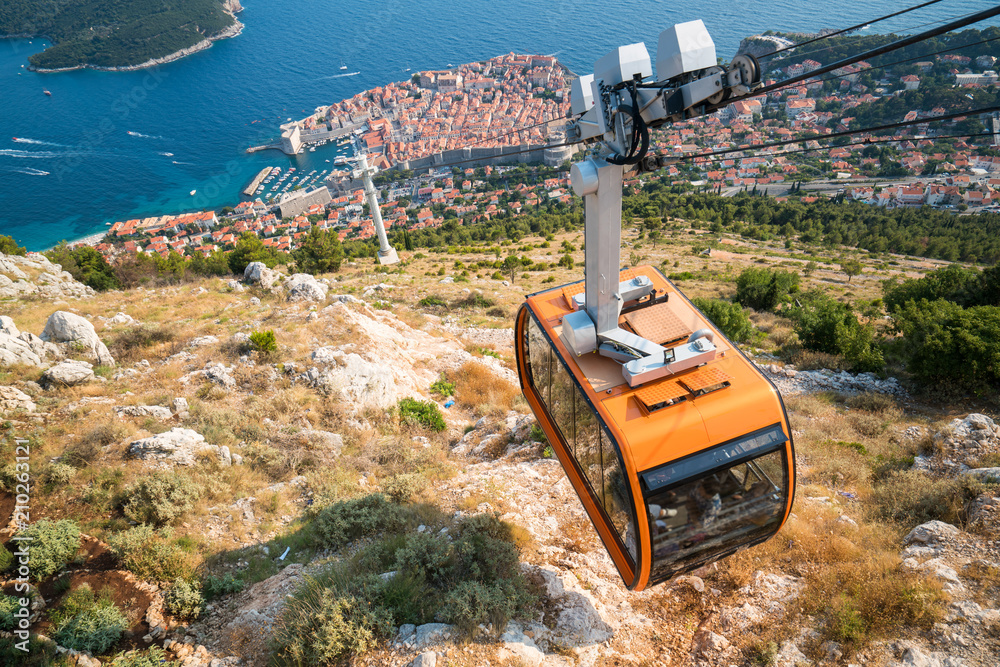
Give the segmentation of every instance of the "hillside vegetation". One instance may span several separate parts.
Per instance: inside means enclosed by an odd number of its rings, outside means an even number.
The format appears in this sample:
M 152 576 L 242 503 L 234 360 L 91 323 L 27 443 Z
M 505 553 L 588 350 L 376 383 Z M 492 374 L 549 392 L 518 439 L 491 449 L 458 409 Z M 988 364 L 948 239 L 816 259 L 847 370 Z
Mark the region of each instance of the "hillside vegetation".
M 205 39 L 218 34 L 234 23 L 235 19 L 223 11 L 220 0 L 146 0 L 139 2 L 124 0 L 5 0 L 0 6 L 0 34 L 44 36 L 52 40 L 53 46 L 28 58 L 33 66 L 45 69 L 69 68 L 84 65 L 107 67 L 134 66 L 192 46 Z

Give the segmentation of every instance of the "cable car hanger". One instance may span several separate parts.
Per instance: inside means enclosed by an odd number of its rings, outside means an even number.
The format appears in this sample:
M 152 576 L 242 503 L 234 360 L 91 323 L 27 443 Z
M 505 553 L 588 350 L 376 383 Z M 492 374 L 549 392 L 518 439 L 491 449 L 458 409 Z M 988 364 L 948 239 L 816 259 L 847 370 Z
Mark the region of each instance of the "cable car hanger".
M 753 55 L 739 54 L 727 65 L 719 65 L 713 40 L 701 20 L 674 25 L 659 35 L 655 80 L 650 56 L 643 43 L 621 46 L 596 62 L 593 72 L 572 82 L 570 119 L 564 145 L 584 143 L 594 149 L 591 156 L 571 166 L 571 186 L 585 204 L 585 280 L 528 296 L 517 317 L 515 336 L 519 380 L 523 393 L 627 588 L 639 591 L 773 537 L 789 517 L 796 487 L 792 432 L 781 396 L 772 382 L 661 273 L 650 266 L 620 269 L 623 175 L 652 170 L 680 161 L 648 154 L 650 129 L 712 112 L 761 91 L 761 68 Z M 919 34 L 847 60 L 854 62 L 919 41 Z M 948 29 L 1000 14 L 998 7 L 944 26 Z

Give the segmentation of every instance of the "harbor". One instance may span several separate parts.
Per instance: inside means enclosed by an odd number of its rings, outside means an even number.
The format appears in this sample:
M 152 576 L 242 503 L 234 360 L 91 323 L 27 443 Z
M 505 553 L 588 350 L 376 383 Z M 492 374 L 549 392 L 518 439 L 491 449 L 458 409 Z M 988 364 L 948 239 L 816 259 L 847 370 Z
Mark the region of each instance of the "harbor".
M 246 188 L 243 190 L 243 194 L 249 197 L 254 195 L 258 187 L 265 178 L 269 175 L 273 168 L 269 166 L 262 169 Z

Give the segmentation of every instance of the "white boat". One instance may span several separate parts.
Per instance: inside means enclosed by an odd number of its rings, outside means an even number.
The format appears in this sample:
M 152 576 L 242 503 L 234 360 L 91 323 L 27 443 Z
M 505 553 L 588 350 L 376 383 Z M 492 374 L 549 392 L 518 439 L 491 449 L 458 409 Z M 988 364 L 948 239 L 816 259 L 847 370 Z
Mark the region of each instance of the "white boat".
M 190 195 L 193 196 L 196 194 L 196 190 L 192 190 L 191 192 L 190 190 Z
M 342 59 L 342 61 L 341 65 L 339 69 L 342 71 L 344 71 L 348 69 L 348 68 L 346 64 Z

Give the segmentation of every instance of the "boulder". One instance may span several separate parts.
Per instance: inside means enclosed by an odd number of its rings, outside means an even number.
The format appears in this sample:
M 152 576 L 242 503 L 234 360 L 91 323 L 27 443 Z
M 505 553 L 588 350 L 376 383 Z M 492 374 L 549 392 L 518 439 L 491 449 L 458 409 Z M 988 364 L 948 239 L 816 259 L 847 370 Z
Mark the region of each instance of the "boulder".
M 0 365 L 6 366 L 15 365 L 43 366 L 42 360 L 37 353 L 33 351 L 29 345 L 23 340 L 5 333 L 0 333 Z
M 188 347 L 201 347 L 213 345 L 219 342 L 219 340 L 216 336 L 208 335 L 195 338 L 188 342 Z
M 172 463 L 178 465 L 195 465 L 197 455 L 203 451 L 210 450 L 219 456 L 219 447 L 208 444 L 202 435 L 191 429 L 179 428 L 174 428 L 167 432 L 158 434 L 132 442 L 128 447 L 127 455 L 145 461 L 159 461 Z
M 47 387 L 66 386 L 73 386 L 92 381 L 95 377 L 90 362 L 75 360 L 66 360 L 46 370 L 41 379 L 41 383 Z
M 153 406 L 138 405 L 134 406 L 119 406 L 114 409 L 119 416 L 144 417 L 150 417 L 162 421 L 168 420 L 174 415 L 169 409 L 161 406 Z
M 288 293 L 288 299 L 291 301 L 325 301 L 329 286 L 320 282 L 314 276 L 307 274 L 299 273 L 291 276 L 285 286 Z
M 107 348 L 97 335 L 93 325 L 83 317 L 64 311 L 56 311 L 49 318 L 41 335 L 41 340 L 48 342 L 71 344 L 74 348 L 83 352 L 90 359 L 101 365 L 114 366 L 115 362 Z
M 336 456 L 340 455 L 343 445 L 343 439 L 341 435 L 327 431 L 312 429 L 303 429 L 297 434 L 299 438 L 304 439 L 312 448 L 321 448 L 330 452 Z
M 730 642 L 724 637 L 716 633 L 706 629 L 702 629 L 695 633 L 691 644 L 697 653 L 701 653 L 722 652 L 730 646 Z
M 180 419 L 185 419 L 189 417 L 189 405 L 187 399 L 183 397 L 178 397 L 173 399 L 171 406 L 173 414 L 177 416 Z
M 933 520 L 918 526 L 911 530 L 904 539 L 904 544 L 907 545 L 917 542 L 928 544 L 940 543 L 947 542 L 957 537 L 960 532 L 959 529 L 952 525 L 938 520 Z
M 311 384 L 327 394 L 339 394 L 344 399 L 357 406 L 384 408 L 394 405 L 398 399 L 398 391 L 391 370 L 386 367 L 369 362 L 357 354 L 351 353 L 338 358 L 340 363 L 321 372 L 315 368 L 310 369 L 307 374 Z
M 410 664 L 410 667 L 436 667 L 437 663 L 437 654 L 433 651 L 427 651 L 416 656 Z
M 275 271 L 266 267 L 265 263 L 259 262 L 252 262 L 245 267 L 244 276 L 244 281 L 252 285 L 257 285 L 264 288 L 269 288 L 276 282 L 278 275 Z
M 0 332 L 16 338 L 21 334 L 16 325 L 11 317 L 7 316 L 0 316 Z
M 61 360 L 66 356 L 60 346 L 54 343 L 44 341 L 38 336 L 29 332 L 21 332 L 17 338 L 22 341 L 44 362 L 46 359 Z
M 119 312 L 114 316 L 106 321 L 111 325 L 135 325 L 139 324 L 134 318 L 123 312 Z
M 20 412 L 34 412 L 36 408 L 35 404 L 28 395 L 16 388 L 11 386 L 0 386 L 0 414 L 4 414 Z

